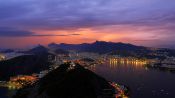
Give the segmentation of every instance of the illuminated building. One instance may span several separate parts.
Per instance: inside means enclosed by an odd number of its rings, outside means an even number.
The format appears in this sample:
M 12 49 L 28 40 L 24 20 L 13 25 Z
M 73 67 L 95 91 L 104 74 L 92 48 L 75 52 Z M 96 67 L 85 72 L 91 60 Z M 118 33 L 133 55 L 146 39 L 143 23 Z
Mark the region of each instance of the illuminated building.
M 5 60 L 5 56 L 2 54 L 0 54 L 0 61 Z

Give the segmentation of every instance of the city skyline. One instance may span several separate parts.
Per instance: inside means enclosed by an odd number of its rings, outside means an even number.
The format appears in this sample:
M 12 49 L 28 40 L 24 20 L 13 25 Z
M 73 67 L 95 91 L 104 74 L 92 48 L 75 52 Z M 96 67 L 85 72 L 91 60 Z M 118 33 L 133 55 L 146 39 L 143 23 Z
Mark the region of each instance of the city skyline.
M 46 45 L 52 42 L 59 43 L 69 43 L 73 44 L 86 43 L 91 43 L 97 40 L 104 41 L 121 42 L 144 46 L 153 47 L 158 47 L 175 48 L 174 40 L 175 34 L 175 24 L 174 26 L 175 18 L 174 10 L 175 6 L 175 1 L 171 0 L 166 1 L 156 0 L 144 0 L 140 1 L 134 0 L 135 1 L 125 0 L 87 0 L 78 0 L 74 1 L 68 0 L 52 0 L 54 1 L 44 0 L 27 0 L 22 1 L 14 0 L 6 0 L 4 1 L 0 1 L 0 47 L 5 48 L 22 48 L 40 44 Z

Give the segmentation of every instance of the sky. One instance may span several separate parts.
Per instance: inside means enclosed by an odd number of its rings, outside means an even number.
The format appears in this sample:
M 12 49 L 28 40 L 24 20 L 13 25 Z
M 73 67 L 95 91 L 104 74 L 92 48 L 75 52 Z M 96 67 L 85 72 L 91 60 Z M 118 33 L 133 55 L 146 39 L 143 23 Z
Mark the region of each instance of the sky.
M 158 47 L 175 48 L 175 0 L 0 0 L 0 48 L 20 48 L 29 47 L 34 45 L 41 44 L 46 45 L 53 42 L 58 43 L 69 43 L 73 44 L 86 43 L 91 43 L 97 40 L 103 41 L 107 41 L 129 43 L 137 45 L 152 47 Z

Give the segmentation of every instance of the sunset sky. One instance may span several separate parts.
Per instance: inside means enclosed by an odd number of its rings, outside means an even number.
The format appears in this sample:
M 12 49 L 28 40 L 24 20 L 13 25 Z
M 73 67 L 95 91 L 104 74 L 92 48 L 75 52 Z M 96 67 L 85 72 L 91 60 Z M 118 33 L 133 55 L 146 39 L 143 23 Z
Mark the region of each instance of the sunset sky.
M 41 44 L 45 45 L 52 42 L 59 43 L 71 43 L 75 44 L 80 43 L 89 43 L 93 42 L 97 40 L 129 43 L 137 45 L 147 46 L 152 47 L 160 47 L 175 48 L 175 0 L 0 0 L 0 48 L 14 48 L 29 47 L 34 45 Z

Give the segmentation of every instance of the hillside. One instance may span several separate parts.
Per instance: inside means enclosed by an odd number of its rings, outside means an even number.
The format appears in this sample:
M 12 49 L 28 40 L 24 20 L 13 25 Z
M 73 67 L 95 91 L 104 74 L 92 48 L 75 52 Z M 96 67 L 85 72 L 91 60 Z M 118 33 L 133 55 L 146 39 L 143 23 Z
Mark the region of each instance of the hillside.
M 38 72 L 44 69 L 47 69 L 49 67 L 49 63 L 48 63 L 46 58 L 39 57 L 35 55 L 25 55 L 17 57 L 16 57 L 12 59 L 4 61 L 1 61 L 0 64 L 0 77 L 1 75 L 0 79 L 3 80 L 9 79 L 9 77 L 14 76 L 21 74 L 30 74 Z
M 90 71 L 90 70 L 85 69 L 79 65 L 77 65 L 72 69 L 70 69 L 70 65 L 68 64 L 63 64 L 58 68 L 49 73 L 43 78 L 35 85 L 30 87 L 25 88 L 19 91 L 14 98 L 107 98 L 114 98 L 113 93 L 114 95 L 114 89 L 106 80 Z M 104 89 L 109 89 L 111 90 L 107 93 L 105 93 Z

